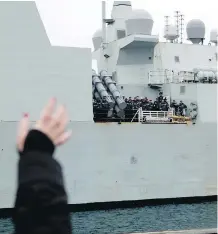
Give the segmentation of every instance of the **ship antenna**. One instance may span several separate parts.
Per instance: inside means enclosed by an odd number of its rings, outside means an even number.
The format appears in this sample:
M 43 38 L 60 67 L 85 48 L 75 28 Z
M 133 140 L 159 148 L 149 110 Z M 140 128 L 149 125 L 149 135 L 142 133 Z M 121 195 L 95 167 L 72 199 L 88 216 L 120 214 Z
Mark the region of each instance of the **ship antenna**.
M 176 42 L 177 44 L 179 41 L 179 33 L 180 29 L 179 31 L 180 26 L 179 19 L 180 18 L 179 15 L 180 12 L 179 11 L 175 11 L 175 24 L 176 26 L 178 39 L 177 37 Z
M 104 49 L 107 41 L 106 38 L 106 25 L 105 21 L 106 17 L 106 2 L 104 1 L 102 1 L 102 37 L 103 43 L 103 47 Z
M 183 42 L 183 38 L 184 34 L 183 35 L 184 29 L 184 16 L 182 13 L 180 16 L 180 41 L 181 45 Z
M 165 17 L 165 28 L 166 32 L 164 33 L 168 34 L 169 26 L 169 16 L 165 16 L 164 19 Z M 166 41 L 169 41 L 167 39 L 166 37 Z

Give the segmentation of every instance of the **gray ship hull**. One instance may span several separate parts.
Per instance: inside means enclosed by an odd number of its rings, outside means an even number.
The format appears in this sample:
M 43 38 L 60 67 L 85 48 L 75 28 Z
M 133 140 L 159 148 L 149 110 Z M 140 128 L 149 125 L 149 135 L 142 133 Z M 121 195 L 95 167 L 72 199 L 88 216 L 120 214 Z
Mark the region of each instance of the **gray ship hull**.
M 70 124 L 73 131 L 73 136 L 69 143 L 56 152 L 56 157 L 63 165 L 69 199 L 69 204 L 77 204 L 103 202 L 156 199 L 186 197 L 205 196 L 217 195 L 217 182 L 216 169 L 217 161 L 216 154 L 217 150 L 215 146 L 217 141 L 216 130 L 216 124 L 209 123 L 192 125 L 167 125 L 153 124 L 149 125 L 136 123 L 128 124 L 105 124 L 83 123 L 75 122 Z M 15 139 L 10 137 L 15 135 L 17 122 L 0 122 L 0 129 L 0 146 L 0 170 L 3 177 L 0 181 L 0 192 L 1 196 L 0 203 L 0 208 L 12 208 L 14 199 L 17 169 L 16 168 L 18 157 L 15 151 Z
M 198 106 L 198 117 L 196 125 L 169 125 L 153 124 L 149 125 L 137 123 L 131 124 L 93 124 L 92 65 L 91 49 L 85 48 L 73 48 L 52 46 L 47 35 L 36 6 L 34 2 L 0 2 L 1 27 L 0 92 L 0 176 L 0 208 L 12 208 L 16 187 L 17 163 L 18 159 L 15 146 L 15 137 L 17 125 L 22 112 L 30 113 L 31 120 L 37 120 L 40 111 L 46 100 L 50 97 L 56 97 L 67 106 L 73 131 L 73 137 L 65 146 L 56 152 L 56 156 L 63 166 L 70 204 L 82 204 L 100 202 L 122 201 L 203 196 L 217 195 L 216 171 L 217 139 L 216 133 L 217 121 L 216 109 L 217 105 L 216 100 L 217 86 L 209 84 L 162 83 L 157 85 L 161 86 L 165 95 L 177 101 L 183 100 L 187 105 L 194 101 Z M 98 61 L 99 71 L 104 68 L 105 55 L 107 58 L 108 71 L 113 74 L 122 95 L 147 97 L 155 101 L 159 91 L 150 88 L 151 81 L 148 74 L 149 70 L 158 69 L 182 70 L 189 71 L 197 67 L 204 68 L 216 67 L 216 62 L 213 58 L 215 51 L 215 47 L 195 46 L 186 49 L 186 45 L 166 45 L 162 43 L 154 48 L 157 41 L 153 36 L 140 35 L 135 35 L 113 42 L 102 57 L 102 50 L 96 51 L 96 55 L 99 59 L 103 58 L 102 63 Z M 178 54 L 181 58 L 180 65 L 174 60 Z M 172 53 L 177 50 L 177 54 Z

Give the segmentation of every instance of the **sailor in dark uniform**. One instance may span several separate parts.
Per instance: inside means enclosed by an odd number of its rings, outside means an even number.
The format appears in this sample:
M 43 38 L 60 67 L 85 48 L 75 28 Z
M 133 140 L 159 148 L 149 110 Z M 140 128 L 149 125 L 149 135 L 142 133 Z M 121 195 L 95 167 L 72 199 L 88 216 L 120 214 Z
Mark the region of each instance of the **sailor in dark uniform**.
M 166 111 L 170 110 L 169 109 L 169 105 L 167 101 L 167 98 L 166 97 L 163 99 Z
M 161 111 L 168 111 L 168 103 L 163 100 L 162 99 L 161 106 Z
M 159 105 L 160 111 L 164 111 L 164 101 L 162 100 Z
M 145 102 L 148 103 L 148 99 L 149 98 L 145 97 Z
M 133 98 L 129 97 L 128 102 L 130 104 L 132 104 L 132 99 Z
M 153 103 L 152 100 L 149 100 L 149 103 L 147 105 L 147 109 L 148 111 L 152 111 L 153 107 Z
M 184 101 L 180 101 L 178 108 L 178 111 L 182 117 L 183 116 L 185 115 L 185 111 L 187 108 L 187 106 L 182 102 Z
M 170 106 L 170 107 L 174 109 L 175 113 L 175 115 L 178 111 L 178 105 L 176 101 L 174 100 L 173 100 Z
M 154 101 L 153 107 L 153 111 L 159 111 L 159 106 L 157 101 Z
M 159 92 L 158 101 L 160 104 L 162 102 L 163 98 L 163 92 Z

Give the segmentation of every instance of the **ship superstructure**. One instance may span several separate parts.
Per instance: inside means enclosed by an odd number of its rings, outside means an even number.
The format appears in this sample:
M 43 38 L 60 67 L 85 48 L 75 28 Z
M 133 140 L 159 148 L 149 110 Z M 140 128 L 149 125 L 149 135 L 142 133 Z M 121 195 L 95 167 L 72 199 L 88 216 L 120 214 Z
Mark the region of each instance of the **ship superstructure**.
M 203 112 L 201 117 L 209 118 L 216 122 L 216 85 L 218 76 L 217 71 L 217 30 L 211 30 L 210 44 L 204 44 L 206 26 L 199 18 L 189 21 L 186 28 L 188 39 L 192 44 L 178 43 L 179 33 L 181 29 L 179 30 L 177 25 L 166 25 L 164 32 L 164 36 L 168 42 L 159 42 L 159 36 L 152 35 L 153 19 L 151 14 L 144 10 L 134 10 L 130 1 L 115 1 L 112 11 L 111 19 L 105 19 L 103 14 L 103 30 L 97 30 L 93 37 L 94 48 L 93 57 L 97 62 L 99 71 L 106 70 L 111 76 L 112 81 L 117 83 L 118 90 L 126 97 L 146 97 L 149 99 L 155 100 L 161 90 L 169 102 L 182 100 L 188 104 L 188 112 L 192 111 L 193 106 L 201 105 L 201 101 L 209 102 L 213 107 L 209 112 Z M 209 95 L 201 95 L 201 92 L 206 92 L 214 94 L 213 96 Z
M 32 121 L 37 120 L 40 109 L 49 96 L 55 96 L 67 105 L 71 119 L 71 124 L 74 134 L 69 143 L 57 152 L 57 156 L 64 168 L 68 193 L 71 204 L 79 204 L 103 202 L 174 198 L 208 196 L 217 194 L 216 164 L 217 142 L 216 128 L 217 124 L 216 105 L 217 74 L 216 70 L 217 58 L 216 48 L 217 38 L 215 29 L 211 33 L 211 45 L 204 45 L 204 38 L 205 28 L 200 20 L 191 21 L 187 28 L 188 37 L 193 44 L 186 44 L 174 43 L 178 38 L 178 32 L 176 26 L 171 26 L 164 30 L 167 42 L 160 42 L 159 37 L 151 34 L 154 21 L 149 13 L 143 10 L 134 10 L 130 1 L 115 1 L 110 20 L 104 17 L 105 7 L 103 11 L 102 30 L 96 32 L 93 38 L 95 50 L 91 55 L 91 49 L 81 48 L 71 48 L 51 46 L 34 2 L 0 2 L 1 53 L 0 68 L 0 104 L 1 108 L 0 117 L 0 170 L 1 174 L 0 185 L 0 208 L 9 208 L 13 206 L 15 188 L 16 168 L 17 159 L 14 136 L 16 131 L 16 127 L 22 112 L 30 112 Z M 192 119 L 191 124 L 142 124 L 139 117 L 134 124 L 128 123 L 94 123 L 93 118 L 93 98 L 104 99 L 108 105 L 107 113 L 112 116 L 115 112 L 115 117 L 124 120 L 128 106 L 125 97 L 137 97 L 155 100 L 158 96 L 161 91 L 169 104 L 174 100 L 178 102 L 182 100 L 187 106 L 186 115 Z M 92 59 L 97 60 L 98 72 L 92 71 Z M 152 111 L 148 111 L 149 116 L 154 117 Z M 142 112 L 135 110 L 136 115 Z

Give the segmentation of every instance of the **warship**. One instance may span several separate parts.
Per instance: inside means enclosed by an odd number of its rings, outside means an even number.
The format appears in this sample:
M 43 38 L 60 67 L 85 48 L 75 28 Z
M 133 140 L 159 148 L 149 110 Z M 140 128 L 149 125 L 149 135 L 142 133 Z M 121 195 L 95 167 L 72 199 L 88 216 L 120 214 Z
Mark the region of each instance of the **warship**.
M 63 167 L 70 204 L 78 205 L 159 200 L 163 199 L 202 198 L 208 199 L 217 195 L 217 102 L 217 30 L 212 30 L 209 44 L 205 44 L 206 25 L 199 19 L 193 19 L 187 25 L 186 29 L 189 42 L 182 43 L 182 30 L 178 23 L 174 25 L 166 24 L 164 31 L 166 41 L 162 42 L 158 35 L 151 35 L 154 21 L 150 13 L 142 9 L 136 10 L 129 1 L 115 1 L 109 20 L 105 15 L 105 3 L 102 4 L 102 28 L 94 33 L 93 38 L 94 51 L 89 48 L 60 47 L 51 45 L 35 2 L 4 2 L 0 1 L 0 27 L 1 31 L 0 50 L 0 203 L 0 209 L 12 208 L 16 189 L 17 157 L 15 146 L 15 139 L 17 124 L 23 112 L 29 112 L 31 121 L 36 121 L 41 108 L 49 97 L 54 96 L 68 107 L 70 118 L 70 126 L 73 130 L 72 139 L 56 152 L 56 157 Z M 161 97 L 169 107 L 157 109 L 147 108 L 147 101 L 152 104 Z M 174 104 L 181 101 L 185 105 L 177 112 Z M 93 71 L 94 62 L 97 69 Z M 180 21 L 180 15 L 176 18 Z

